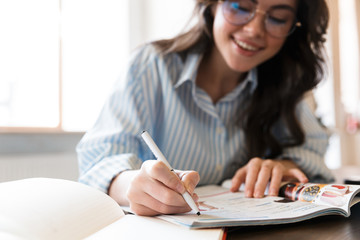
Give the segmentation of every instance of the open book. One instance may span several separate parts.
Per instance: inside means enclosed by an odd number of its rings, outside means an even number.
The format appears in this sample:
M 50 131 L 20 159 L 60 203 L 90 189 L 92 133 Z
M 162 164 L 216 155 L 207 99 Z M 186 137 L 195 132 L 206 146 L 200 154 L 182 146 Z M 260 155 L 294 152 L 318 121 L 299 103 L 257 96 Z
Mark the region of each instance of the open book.
M 309 183 L 305 184 L 295 183 L 283 183 L 278 197 L 267 196 L 263 198 L 246 198 L 243 191 L 235 192 L 229 192 L 229 182 L 227 181 L 222 186 L 208 185 L 210 186 L 198 187 L 195 191 L 199 197 L 199 207 L 202 215 L 197 216 L 193 213 L 174 215 L 161 215 L 159 218 L 192 228 L 225 227 L 276 224 L 280 224 L 297 222 L 324 215 L 331 215 L 335 214 L 342 215 L 346 217 L 350 216 L 350 207 L 359 202 L 360 202 L 360 185 L 326 184 L 317 184 Z
M 201 230 L 185 228 L 154 217 L 143 217 L 132 215 L 125 215 L 122 209 L 111 197 L 100 191 L 80 183 L 67 180 L 43 178 L 32 178 L 22 180 L 0 183 L 0 239 L 50 239 L 54 240 L 59 239 L 159 239 L 167 240 L 172 239 L 195 239 L 214 240 L 222 239 L 223 232 L 222 228 L 214 229 L 205 229 Z

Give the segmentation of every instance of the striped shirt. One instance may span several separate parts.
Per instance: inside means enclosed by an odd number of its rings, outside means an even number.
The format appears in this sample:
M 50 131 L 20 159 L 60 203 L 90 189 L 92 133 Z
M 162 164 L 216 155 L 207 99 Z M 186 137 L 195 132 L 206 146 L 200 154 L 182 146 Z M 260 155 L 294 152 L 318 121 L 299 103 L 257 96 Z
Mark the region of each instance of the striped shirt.
M 153 46 L 149 44 L 140 49 L 132 55 L 129 65 L 123 77 L 119 79 L 93 128 L 87 132 L 77 146 L 80 174 L 79 181 L 92 186 L 106 192 L 112 179 L 121 171 L 132 169 L 139 169 L 144 161 L 155 158 L 149 148 L 142 140 L 140 135 L 143 130 L 147 130 L 153 138 L 173 168 L 184 170 L 196 170 L 200 176 L 199 185 L 220 183 L 224 179 L 232 177 L 236 170 L 248 162 L 244 146 L 244 133 L 235 122 L 238 109 L 245 106 L 257 86 L 257 73 L 256 68 L 249 72 L 246 79 L 231 92 L 214 104 L 208 94 L 196 85 L 197 70 L 202 57 L 198 54 L 190 54 L 184 59 L 175 53 L 164 55 L 159 54 Z M 306 140 L 302 146 L 287 148 L 281 157 L 288 157 L 294 160 L 307 175 L 311 179 L 330 181 L 334 178 L 324 163 L 323 158 L 328 142 L 328 136 L 306 104 L 302 103 L 298 105 L 299 118 L 305 132 Z

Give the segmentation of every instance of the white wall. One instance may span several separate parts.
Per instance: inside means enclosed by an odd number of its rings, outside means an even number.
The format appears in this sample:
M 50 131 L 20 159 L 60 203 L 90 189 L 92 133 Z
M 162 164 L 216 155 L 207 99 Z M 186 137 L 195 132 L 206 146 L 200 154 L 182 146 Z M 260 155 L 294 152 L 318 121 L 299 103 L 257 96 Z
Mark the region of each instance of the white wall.
M 78 176 L 78 167 L 75 149 L 77 145 L 84 133 L 24 133 L 2 133 L 0 136 L 0 182 L 32 177 L 47 177 L 60 178 L 72 180 L 77 180 Z
M 76 181 L 78 177 L 78 169 L 76 155 L 74 152 L 69 152 L 65 153 L 62 152 L 58 153 L 38 153 L 6 154 L 0 154 L 0 182 L 22 179 L 22 178 L 41 177 L 59 178 L 64 179 L 72 180 Z
M 130 49 L 133 49 L 145 42 L 166 38 L 171 38 L 178 34 L 185 26 L 192 14 L 194 6 L 195 0 L 183 0 L 179 1 L 165 0 L 130 0 L 130 15 L 129 13 L 130 21 Z

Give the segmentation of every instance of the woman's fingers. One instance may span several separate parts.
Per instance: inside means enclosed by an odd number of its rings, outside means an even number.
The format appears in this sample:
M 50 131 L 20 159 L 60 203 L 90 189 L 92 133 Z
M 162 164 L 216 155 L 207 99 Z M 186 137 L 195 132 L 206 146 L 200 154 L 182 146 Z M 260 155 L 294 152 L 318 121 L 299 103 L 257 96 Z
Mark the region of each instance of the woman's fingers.
M 307 183 L 308 182 L 308 178 L 307 177 L 300 169 L 296 168 L 292 168 L 288 170 L 286 176 L 289 176 L 291 179 L 291 177 L 296 179 L 300 181 L 299 182 L 303 183 Z
M 144 169 L 149 177 L 158 181 L 164 184 L 165 186 L 178 192 L 181 193 L 185 192 L 185 188 L 183 184 L 179 178 L 171 171 L 168 168 L 164 163 L 160 161 L 156 161 L 148 160 L 143 163 Z
M 296 164 L 289 160 L 272 160 L 268 159 L 266 160 L 259 158 L 252 158 L 248 163 L 248 164 L 238 170 L 233 177 L 232 182 L 231 191 L 237 191 L 242 183 L 245 182 L 245 195 L 248 197 L 254 197 L 259 198 L 264 196 L 267 187 L 269 187 L 268 195 L 277 196 L 282 180 L 295 179 L 303 183 L 307 182 L 308 180 L 305 174 L 298 168 Z
M 245 183 L 245 195 L 248 197 L 253 197 L 254 195 L 255 185 L 257 182 L 259 173 L 261 169 L 262 160 L 259 158 L 252 158 L 248 164 L 248 166 L 247 173 Z
M 282 166 L 278 167 L 274 167 L 272 171 L 272 174 L 270 183 L 269 187 L 269 191 L 268 195 L 273 196 L 277 196 L 279 191 L 280 186 L 283 178 L 283 171 L 284 171 Z
M 195 189 L 200 180 L 200 177 L 197 171 L 179 171 L 177 170 L 176 172 L 181 180 L 186 190 L 192 195 Z
M 158 200 L 147 194 L 141 194 L 137 199 L 137 201 L 132 201 L 130 205 L 130 209 L 135 213 L 139 215 L 143 215 L 150 216 L 162 214 L 177 213 L 187 212 L 191 210 L 188 206 L 173 206 L 172 204 L 168 205 Z
M 256 183 L 253 195 L 255 198 L 259 198 L 263 197 L 267 186 L 270 179 L 273 175 L 273 170 L 276 167 L 272 160 L 262 160 L 261 167 L 259 173 L 257 177 Z
M 138 215 L 155 215 L 160 214 L 181 213 L 190 211 L 191 209 L 187 204 L 182 196 L 188 187 L 192 194 L 199 180 L 199 176 L 197 172 L 192 171 L 184 172 L 180 172 L 181 180 L 174 172 L 169 170 L 165 164 L 159 161 L 147 160 L 149 161 L 144 162 L 138 174 L 132 180 L 127 192 L 127 197 L 129 201 L 130 208 Z M 197 195 L 193 195 L 194 200 L 198 199 Z
M 242 183 L 245 183 L 246 173 L 246 168 L 244 167 L 239 169 L 238 169 L 233 178 L 232 178 L 230 191 L 234 192 L 239 191 L 240 187 Z

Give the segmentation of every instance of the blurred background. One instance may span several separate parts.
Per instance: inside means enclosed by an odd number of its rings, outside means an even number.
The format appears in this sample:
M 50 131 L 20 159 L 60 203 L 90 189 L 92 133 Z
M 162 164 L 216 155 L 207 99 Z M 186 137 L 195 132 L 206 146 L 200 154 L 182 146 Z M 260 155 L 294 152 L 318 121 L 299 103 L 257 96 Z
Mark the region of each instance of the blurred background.
M 55 177 L 76 180 L 78 175 L 75 147 L 85 131 L 93 125 L 106 98 L 125 65 L 131 51 L 143 43 L 162 38 L 172 37 L 188 26 L 195 0 L 0 0 L 0 182 L 28 177 Z M 327 72 L 324 81 L 307 97 L 318 118 L 329 130 L 331 137 L 325 160 L 329 168 L 336 169 L 342 166 L 360 166 L 360 136 L 359 132 L 360 108 L 360 72 L 359 68 L 360 10 L 360 0 L 327 0 L 330 11 L 330 26 L 327 38 Z

